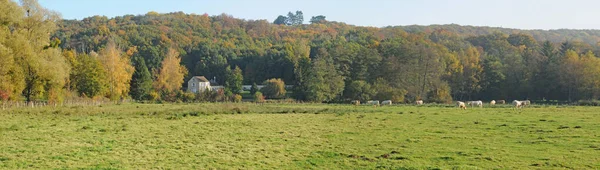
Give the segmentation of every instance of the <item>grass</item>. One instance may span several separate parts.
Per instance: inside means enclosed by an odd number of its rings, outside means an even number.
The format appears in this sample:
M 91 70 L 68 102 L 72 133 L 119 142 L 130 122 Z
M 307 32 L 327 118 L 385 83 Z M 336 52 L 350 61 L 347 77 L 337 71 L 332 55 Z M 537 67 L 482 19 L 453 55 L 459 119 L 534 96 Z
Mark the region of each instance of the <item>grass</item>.
M 206 104 L 131 104 L 89 107 L 44 108 L 28 108 L 0 111 L 0 169 L 63 169 L 145 169 L 156 168 L 181 169 L 407 169 L 600 169 L 600 114 L 597 107 L 573 107 L 537 106 L 516 111 L 508 107 L 488 108 L 471 108 L 467 111 L 448 106 L 391 106 L 375 108 L 371 106 L 303 104 Z

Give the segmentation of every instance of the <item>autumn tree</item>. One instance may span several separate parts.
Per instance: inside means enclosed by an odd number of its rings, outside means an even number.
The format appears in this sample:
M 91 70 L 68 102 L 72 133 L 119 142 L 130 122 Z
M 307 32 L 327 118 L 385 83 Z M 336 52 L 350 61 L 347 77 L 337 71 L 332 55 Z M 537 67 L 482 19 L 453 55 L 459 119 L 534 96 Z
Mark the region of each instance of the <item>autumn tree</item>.
M 15 56 L 13 50 L 14 46 L 10 46 L 11 43 L 8 38 L 3 38 L 12 36 L 9 27 L 14 27 L 21 21 L 23 13 L 17 3 L 13 1 L 0 1 L 0 18 L 2 18 L 3 22 L 0 26 L 0 38 L 0 48 L 0 101 L 3 101 L 11 99 L 13 100 L 18 99 L 24 87 L 23 74 L 19 64 L 15 61 L 19 58 Z
M 161 64 L 161 67 L 156 80 L 154 84 L 154 88 L 160 91 L 169 92 L 174 92 L 181 89 L 182 83 L 183 85 L 185 75 L 187 74 L 187 70 L 184 66 L 180 65 L 181 58 L 179 58 L 179 53 L 173 49 L 169 49 L 167 54 Z
M 453 93 L 456 98 L 460 100 L 469 100 L 473 99 L 474 95 L 478 94 L 482 88 L 481 86 L 481 82 L 483 71 L 482 63 L 480 61 L 481 57 L 478 50 L 474 47 L 470 47 L 463 51 L 458 52 L 459 68 L 458 72 L 452 74 L 451 78 L 449 79 L 451 83 L 451 88 L 453 89 Z
M 1 27 L 5 28 L 0 33 L 5 38 L 1 38 L 0 43 L 0 55 L 7 66 L 0 70 L 0 78 L 5 79 L 9 76 L 10 83 L 2 83 L 6 90 L 0 89 L 9 93 L 14 93 L 9 96 L 15 96 L 14 92 L 21 90 L 23 95 L 28 102 L 37 99 L 47 99 L 51 102 L 58 102 L 62 96 L 62 91 L 68 77 L 70 68 L 62 55 L 61 50 L 56 47 L 60 42 L 50 40 L 51 33 L 55 31 L 57 27 L 55 23 L 60 19 L 59 14 L 44 8 L 40 6 L 36 0 L 22 0 L 19 7 L 16 3 L 9 1 L 1 1 L 2 11 L 0 15 L 3 21 Z M 11 69 L 8 74 L 5 71 Z
M 107 74 L 108 86 L 108 96 L 111 100 L 115 100 L 120 99 L 126 97 L 129 91 L 130 87 L 130 83 L 134 69 L 130 62 L 130 58 L 126 55 L 119 49 L 114 41 L 110 41 L 105 48 L 101 50 L 98 57 L 103 66 L 104 69 Z

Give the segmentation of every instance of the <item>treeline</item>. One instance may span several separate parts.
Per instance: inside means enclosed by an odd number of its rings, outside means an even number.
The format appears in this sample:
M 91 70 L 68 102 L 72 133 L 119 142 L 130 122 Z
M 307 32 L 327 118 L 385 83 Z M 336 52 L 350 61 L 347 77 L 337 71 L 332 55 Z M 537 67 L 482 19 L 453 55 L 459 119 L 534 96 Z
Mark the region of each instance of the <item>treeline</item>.
M 496 99 L 565 100 L 598 99 L 600 92 L 600 60 L 594 53 L 599 49 L 596 43 L 570 40 L 571 34 L 563 35 L 559 32 L 537 31 L 544 34 L 533 35 L 522 32 L 507 33 L 503 31 L 465 33 L 459 25 L 452 29 L 412 29 L 408 31 L 409 27 L 393 27 L 379 28 L 354 26 L 326 20 L 322 15 L 312 17 L 309 24 L 305 24 L 303 13 L 299 11 L 268 20 L 241 20 L 225 14 L 215 16 L 178 13 L 160 14 L 152 11 L 144 15 L 129 15 L 112 18 L 95 16 L 79 20 L 50 20 L 46 17 L 33 18 L 28 4 L 35 4 L 40 11 L 51 13 L 32 1 L 23 1 L 22 5 L 6 0 L 2 4 L 1 18 L 14 18 L 8 22 L 2 22 L 0 54 L 2 64 L 8 66 L 0 68 L 0 93 L 4 100 L 56 100 L 69 96 L 118 99 L 129 98 L 140 100 L 162 100 L 173 101 L 194 98 L 183 92 L 190 77 L 200 75 L 210 78 L 216 77 L 217 83 L 227 86 L 225 96 L 235 96 L 243 84 L 264 84 L 275 78 L 281 79 L 287 85 L 294 85 L 292 97 L 298 100 L 320 102 L 334 102 L 354 100 L 392 100 L 396 102 L 410 102 L 421 99 L 430 102 L 446 103 L 455 100 Z M 27 27 L 28 21 L 36 25 L 45 24 L 49 27 Z M 546 34 L 558 35 L 566 38 L 542 37 Z M 27 30 L 44 28 L 38 31 Z

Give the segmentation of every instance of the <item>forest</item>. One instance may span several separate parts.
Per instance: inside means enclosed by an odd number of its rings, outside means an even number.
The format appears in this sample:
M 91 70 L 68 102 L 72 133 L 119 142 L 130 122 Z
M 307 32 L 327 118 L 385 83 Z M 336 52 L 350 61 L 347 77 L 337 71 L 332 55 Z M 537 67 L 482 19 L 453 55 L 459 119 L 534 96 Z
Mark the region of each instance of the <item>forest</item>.
M 526 99 L 544 101 L 564 101 L 595 100 L 600 97 L 600 45 L 600 30 L 528 30 L 452 25 L 365 27 L 327 20 L 325 15 L 313 16 L 306 23 L 302 11 L 291 12 L 265 20 L 244 20 L 228 15 L 188 14 L 181 12 L 165 13 L 149 12 L 144 15 L 128 15 L 115 17 L 93 16 L 79 20 L 63 20 L 58 13 L 44 8 L 34 0 L 23 0 L 19 2 L 0 0 L 0 101 L 44 101 L 55 103 L 70 99 L 120 100 L 129 99 L 140 101 L 222 101 L 238 98 L 242 84 L 263 84 L 275 82 L 293 86 L 289 98 L 310 102 L 346 102 L 352 100 L 390 100 L 400 103 L 423 100 L 427 102 L 446 103 L 456 100 Z M 214 94 L 192 94 L 185 92 L 187 80 L 193 76 L 215 77 L 218 83 L 225 86 L 225 90 Z M 280 95 L 274 96 L 265 94 L 266 98 L 287 98 Z

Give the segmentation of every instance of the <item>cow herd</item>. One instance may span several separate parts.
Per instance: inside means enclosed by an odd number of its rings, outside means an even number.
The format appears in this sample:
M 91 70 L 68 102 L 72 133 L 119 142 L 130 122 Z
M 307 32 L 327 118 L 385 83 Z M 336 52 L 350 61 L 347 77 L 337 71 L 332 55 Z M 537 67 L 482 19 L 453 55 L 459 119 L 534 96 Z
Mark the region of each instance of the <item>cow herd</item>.
M 467 109 L 467 106 L 474 107 L 483 107 L 483 101 L 479 100 L 477 101 L 465 101 L 467 102 L 458 101 L 456 102 L 456 106 L 461 109 Z M 516 110 L 517 109 L 522 108 L 526 106 L 531 105 L 531 102 L 528 100 L 518 101 L 520 100 L 513 100 L 512 104 Z M 381 102 L 381 103 L 377 100 L 371 100 L 366 102 L 367 105 L 372 105 L 376 106 L 385 105 L 392 105 L 392 101 L 390 100 L 386 100 Z M 505 104 L 506 104 L 506 100 L 501 100 L 495 101 L 497 100 L 491 100 L 488 105 Z M 417 105 L 423 105 L 425 101 L 421 100 L 418 100 L 414 102 Z M 353 100 L 352 103 L 354 105 L 359 105 L 362 103 L 358 100 Z
M 475 107 L 475 106 L 479 107 L 483 107 L 483 102 L 479 100 L 480 101 L 467 101 L 465 105 L 465 102 L 458 101 L 456 104 L 460 109 L 467 109 L 467 105 L 471 107 Z M 513 100 L 512 105 L 517 109 L 522 108 L 526 106 L 531 105 L 531 101 L 529 100 L 525 100 L 521 101 L 517 100 Z M 501 100 L 495 101 L 497 100 L 493 100 L 488 103 L 491 105 L 502 104 L 506 104 L 505 100 Z

